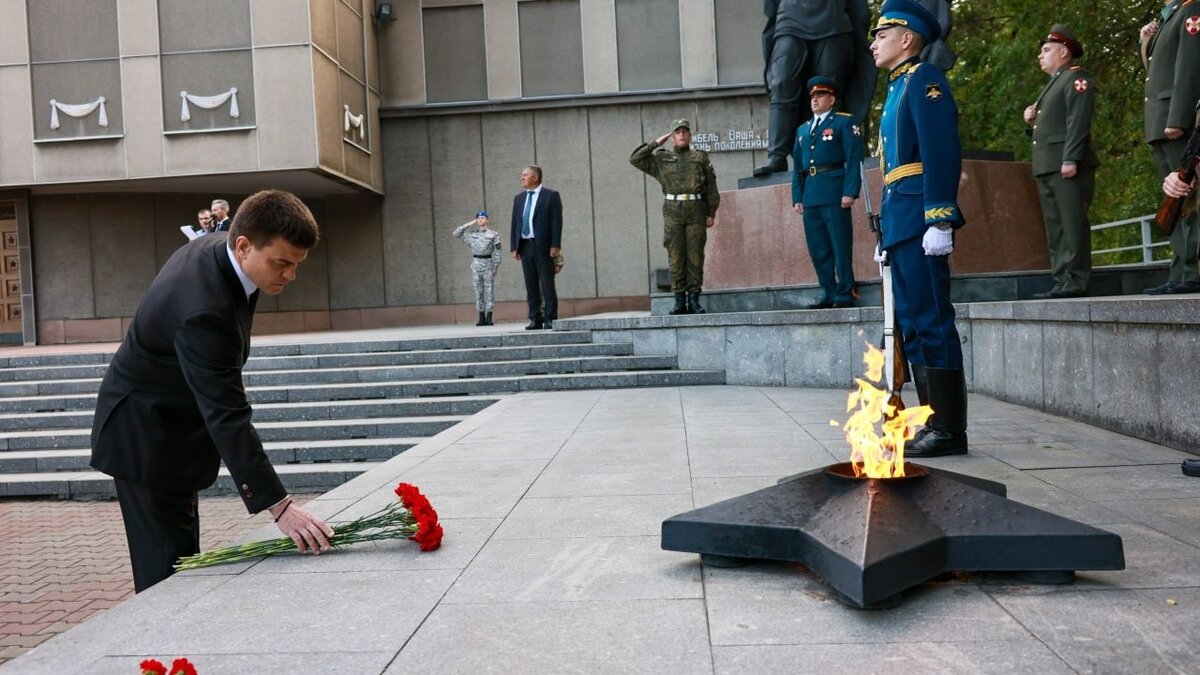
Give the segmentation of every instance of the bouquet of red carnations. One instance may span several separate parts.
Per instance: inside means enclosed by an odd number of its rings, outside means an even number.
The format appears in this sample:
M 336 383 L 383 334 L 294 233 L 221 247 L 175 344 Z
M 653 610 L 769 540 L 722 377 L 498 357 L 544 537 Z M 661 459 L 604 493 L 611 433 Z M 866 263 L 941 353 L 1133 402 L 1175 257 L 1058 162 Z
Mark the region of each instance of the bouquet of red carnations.
M 401 482 L 394 490 L 400 502 L 393 502 L 372 514 L 333 527 L 334 534 L 329 540 L 332 547 L 339 548 L 355 543 L 393 539 L 409 539 L 417 542 L 421 551 L 433 551 L 441 545 L 443 530 L 438 520 L 438 514 L 416 486 Z M 288 536 L 274 539 L 214 549 L 182 558 L 173 566 L 180 571 L 239 561 L 296 550 L 294 542 Z

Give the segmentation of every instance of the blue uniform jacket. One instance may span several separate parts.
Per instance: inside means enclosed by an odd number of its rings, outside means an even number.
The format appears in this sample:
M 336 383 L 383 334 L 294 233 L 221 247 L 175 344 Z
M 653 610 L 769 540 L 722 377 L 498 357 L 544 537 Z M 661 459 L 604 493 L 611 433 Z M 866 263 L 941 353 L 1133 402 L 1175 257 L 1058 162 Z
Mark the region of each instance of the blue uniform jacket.
M 888 76 L 888 90 L 880 123 L 880 135 L 885 183 L 881 212 L 884 248 L 922 235 L 929 226 L 941 222 L 950 222 L 956 229 L 965 224 L 956 201 L 961 170 L 961 150 L 957 126 L 957 111 L 946 76 L 936 66 L 913 59 L 898 66 Z M 889 182 L 893 176 L 911 174 Z
M 860 167 L 862 155 L 861 131 L 849 113 L 828 114 L 816 130 L 815 134 L 811 133 L 812 119 L 797 129 L 793 150 L 794 166 L 792 181 L 792 204 L 799 203 L 806 207 L 839 204 L 842 196 L 858 198 L 861 185 Z M 821 167 L 833 164 L 843 164 L 844 168 L 824 170 L 814 175 L 809 173 L 810 167 Z

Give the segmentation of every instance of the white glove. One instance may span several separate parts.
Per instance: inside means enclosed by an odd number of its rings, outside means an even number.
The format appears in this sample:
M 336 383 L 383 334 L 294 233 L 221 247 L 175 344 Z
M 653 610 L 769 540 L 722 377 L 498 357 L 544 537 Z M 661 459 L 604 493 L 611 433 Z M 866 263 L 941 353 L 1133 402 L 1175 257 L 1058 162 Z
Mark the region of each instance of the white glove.
M 876 245 L 873 256 L 874 261 L 881 264 L 887 262 L 887 251 L 882 251 L 879 245 Z
M 922 244 L 924 252 L 930 256 L 942 256 L 950 254 L 953 250 L 953 235 L 952 230 L 942 230 L 935 226 L 930 226 L 927 230 L 923 238 Z

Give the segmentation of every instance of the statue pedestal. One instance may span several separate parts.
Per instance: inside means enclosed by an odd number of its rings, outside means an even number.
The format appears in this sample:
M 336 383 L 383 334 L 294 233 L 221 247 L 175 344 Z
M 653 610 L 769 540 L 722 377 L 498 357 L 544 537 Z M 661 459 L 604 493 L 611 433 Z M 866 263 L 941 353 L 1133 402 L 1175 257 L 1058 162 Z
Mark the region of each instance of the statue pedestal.
M 716 224 L 709 232 L 705 270 L 705 290 L 798 285 L 816 283 L 816 277 L 807 250 L 801 216 L 792 211 L 790 181 L 780 184 L 723 192 Z M 956 234 L 956 249 L 950 257 L 951 273 L 958 274 L 1044 270 L 1050 267 L 1042 215 L 1030 164 L 1010 161 L 964 160 L 958 202 L 968 225 Z M 879 279 L 878 265 L 872 260 L 875 243 L 859 200 L 853 208 L 854 246 L 854 269 L 856 280 Z M 878 211 L 881 192 L 881 176 L 877 167 L 866 172 L 873 205 Z

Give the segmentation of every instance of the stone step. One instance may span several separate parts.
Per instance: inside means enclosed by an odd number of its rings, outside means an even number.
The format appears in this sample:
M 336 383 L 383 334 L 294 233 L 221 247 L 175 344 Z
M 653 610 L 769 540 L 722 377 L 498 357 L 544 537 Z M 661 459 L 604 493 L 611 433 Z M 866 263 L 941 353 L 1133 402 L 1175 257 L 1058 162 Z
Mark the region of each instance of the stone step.
M 247 392 L 251 402 L 290 402 L 320 400 L 357 400 L 375 398 L 446 396 L 457 396 L 541 390 L 566 390 L 580 388 L 621 388 L 645 386 L 681 386 L 725 383 L 724 370 L 629 370 L 617 372 L 530 375 L 486 378 L 468 378 L 406 382 L 356 383 L 262 387 Z
M 14 355 L 0 358 L 0 368 L 18 368 L 48 366 L 62 366 L 108 364 L 117 346 L 113 345 L 112 349 L 107 351 L 93 352 L 47 354 Z
M 385 352 L 371 352 L 319 355 L 254 357 L 247 362 L 244 372 L 251 372 L 321 368 L 340 368 L 390 366 L 408 366 L 432 364 L 465 363 L 511 361 L 599 356 L 627 356 L 633 354 L 633 343 L 612 342 L 608 343 L 592 343 L 464 348 Z
M 379 352 L 251 357 L 243 370 L 246 374 L 267 371 L 309 370 L 331 368 L 343 368 L 510 361 L 538 359 L 554 359 L 599 356 L 627 356 L 633 354 L 633 344 L 616 342 L 595 344 L 587 343 L 460 348 Z M 11 382 L 67 380 L 102 378 L 107 367 L 106 361 L 94 364 L 42 364 L 0 368 L 0 382 Z
M 64 472 L 0 474 L 0 497 L 22 497 L 53 496 L 61 498 L 99 498 L 115 496 L 112 480 L 106 475 L 93 471 Z M 382 465 L 377 461 L 358 462 L 334 462 L 319 464 L 293 464 L 275 466 L 276 470 L 285 488 L 291 492 L 319 492 L 331 489 L 362 473 Z M 215 484 L 210 488 L 200 493 L 204 495 L 236 493 L 235 485 L 226 470 L 222 468 Z
M 298 403 L 263 403 L 254 405 L 254 423 L 290 420 L 317 420 L 322 419 L 396 417 L 430 415 L 468 415 L 480 411 L 498 400 L 497 396 L 463 396 L 455 397 L 325 402 L 317 401 Z M 46 412 L 0 413 L 0 430 L 6 431 L 90 428 L 93 420 L 95 396 L 90 396 L 88 408 Z
M 436 416 L 363 419 L 340 419 L 305 421 L 289 421 L 258 423 L 254 426 L 262 441 L 286 441 L 352 439 L 391 437 L 431 436 L 467 418 L 460 415 L 442 415 Z M 90 429 L 66 429 L 62 430 L 34 430 L 14 432 L 0 432 L 0 451 L 90 447 Z
M 276 386 L 407 381 L 429 379 L 480 378 L 542 374 L 561 374 L 632 369 L 638 370 L 674 368 L 675 356 L 593 356 L 589 357 L 451 364 L 438 364 L 411 366 L 391 366 L 364 368 L 335 368 L 316 370 L 304 370 L 249 372 L 242 375 L 248 389 Z M 100 386 L 100 378 L 75 379 L 0 383 L 0 398 L 95 393 Z
M 26 414 L 48 412 L 73 411 L 88 411 L 89 415 L 94 409 L 97 397 L 95 393 L 85 394 L 44 395 L 0 397 L 0 413 L 22 413 Z
M 371 340 L 340 342 L 300 342 L 288 344 L 261 344 L 251 347 L 251 357 L 361 353 L 485 348 L 492 347 L 591 343 L 591 333 L 587 330 L 559 331 L 518 331 L 448 338 L 444 337 L 385 340 Z
M 407 450 L 425 439 L 424 437 L 390 437 L 350 440 L 333 440 L 290 442 L 264 442 L 264 450 L 275 467 L 288 464 L 307 463 L 375 461 L 388 459 Z M 91 451 L 87 448 L 11 451 L 0 452 L 0 474 L 27 473 L 42 473 L 64 471 L 89 471 Z

